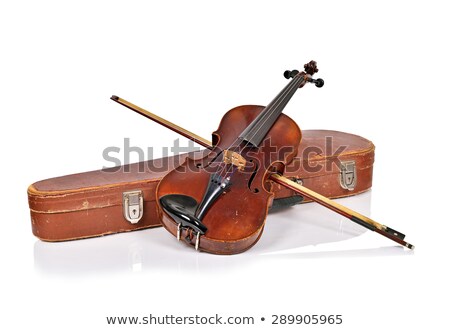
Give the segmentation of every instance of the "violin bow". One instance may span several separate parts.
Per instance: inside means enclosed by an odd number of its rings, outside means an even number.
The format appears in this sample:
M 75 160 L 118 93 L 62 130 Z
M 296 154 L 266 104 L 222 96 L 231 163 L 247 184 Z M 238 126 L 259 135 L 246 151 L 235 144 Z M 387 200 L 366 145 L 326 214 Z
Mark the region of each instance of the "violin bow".
M 329 209 L 372 231 L 384 236 L 405 247 L 410 249 L 414 249 L 414 245 L 404 241 L 405 235 L 391 228 L 381 224 L 322 195 L 291 180 L 277 173 L 272 173 L 269 178 L 273 181 L 299 194 L 304 197 L 308 198 Z M 113 95 L 111 99 L 116 102 L 149 119 L 154 121 L 163 126 L 170 129 L 208 149 L 212 149 L 212 142 L 203 138 L 140 107 L 117 96 Z
M 163 118 L 125 100 L 117 96 L 113 95 L 110 99 L 116 102 L 149 119 L 154 121 L 159 124 L 165 127 L 170 129 L 200 145 L 208 149 L 212 149 L 212 142 L 199 136 L 194 133 L 187 130 L 171 122 L 166 120 Z
M 269 178 L 273 181 L 302 195 L 335 212 L 366 228 L 376 232 L 410 249 L 414 249 L 413 245 L 404 241 L 405 235 L 393 229 L 379 223 L 326 197 L 287 178 L 279 174 L 272 174 Z

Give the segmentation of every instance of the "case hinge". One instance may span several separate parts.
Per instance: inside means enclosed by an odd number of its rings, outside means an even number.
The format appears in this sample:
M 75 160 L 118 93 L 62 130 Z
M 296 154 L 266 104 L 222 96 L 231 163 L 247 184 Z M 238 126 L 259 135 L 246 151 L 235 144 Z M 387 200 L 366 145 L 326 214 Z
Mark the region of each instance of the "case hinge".
M 126 220 L 133 224 L 136 224 L 142 218 L 143 214 L 143 196 L 142 191 L 139 190 L 135 191 L 123 192 L 123 213 Z
M 340 183 L 341 187 L 350 191 L 354 190 L 357 180 L 356 169 L 356 165 L 355 161 L 347 161 L 345 162 L 341 162 L 340 169 Z

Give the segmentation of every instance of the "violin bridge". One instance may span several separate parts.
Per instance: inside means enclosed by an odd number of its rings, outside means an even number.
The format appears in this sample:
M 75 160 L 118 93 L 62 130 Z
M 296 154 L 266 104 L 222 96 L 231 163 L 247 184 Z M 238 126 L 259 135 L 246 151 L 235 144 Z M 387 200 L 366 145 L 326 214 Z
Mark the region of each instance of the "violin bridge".
M 226 164 L 231 164 L 237 166 L 239 170 L 243 170 L 245 168 L 246 162 L 245 158 L 241 155 L 236 152 L 229 150 L 225 150 L 223 154 L 223 162 Z

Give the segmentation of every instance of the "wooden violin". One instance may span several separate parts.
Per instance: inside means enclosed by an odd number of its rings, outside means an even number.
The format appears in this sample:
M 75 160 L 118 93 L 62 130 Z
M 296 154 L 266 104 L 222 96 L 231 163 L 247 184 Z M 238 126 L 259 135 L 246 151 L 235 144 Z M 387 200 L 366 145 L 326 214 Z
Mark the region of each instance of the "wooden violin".
M 176 237 L 199 250 L 217 254 L 233 254 L 243 252 L 255 244 L 261 236 L 268 210 L 273 198 L 269 177 L 273 172 L 282 171 L 283 167 L 294 158 L 301 140 L 301 132 L 295 121 L 281 113 L 298 88 L 303 87 L 318 70 L 315 61 L 305 64 L 305 72 L 293 71 L 285 74 L 292 79 L 267 107 L 246 105 L 233 108 L 224 115 L 217 130 L 213 134 L 213 147 L 200 159 L 189 158 L 162 179 L 156 193 L 160 213 L 163 226 Z
M 228 111 L 221 120 L 219 127 L 213 134 L 211 142 L 137 106 L 114 95 L 111 99 L 152 120 L 206 147 L 205 153 L 202 157 L 187 158 L 185 162 L 166 175 L 160 182 L 156 192 L 158 209 L 163 226 L 178 239 L 199 250 L 217 254 L 233 254 L 242 252 L 253 246 L 259 239 L 263 230 L 266 217 L 274 195 L 271 191 L 272 181 L 282 185 L 346 217 L 356 223 L 380 234 L 408 248 L 413 249 L 413 245 L 404 241 L 405 235 L 335 202 L 282 176 L 284 168 L 295 156 L 301 140 L 301 131 L 297 124 L 282 112 L 294 93 L 308 82 L 314 83 L 318 88 L 324 85 L 323 79 L 312 79 L 313 74 L 317 72 L 316 62 L 312 61 L 304 66 L 305 70 L 301 72 L 296 70 L 284 72 L 285 78 L 292 79 L 267 107 L 249 105 L 236 107 Z

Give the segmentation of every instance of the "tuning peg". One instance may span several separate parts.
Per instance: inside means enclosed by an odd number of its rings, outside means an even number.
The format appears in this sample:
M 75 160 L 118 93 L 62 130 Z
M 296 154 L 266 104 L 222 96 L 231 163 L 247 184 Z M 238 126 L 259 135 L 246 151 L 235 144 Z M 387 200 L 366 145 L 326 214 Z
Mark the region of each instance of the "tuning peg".
M 307 82 L 314 83 L 316 87 L 320 88 L 324 86 L 324 80 L 320 78 L 316 79 L 311 78 L 307 80 L 309 81 Z
M 294 70 L 290 71 L 291 70 L 287 70 L 284 72 L 284 76 L 287 80 L 288 79 L 295 77 L 298 73 L 299 75 L 299 71 L 298 70 Z

